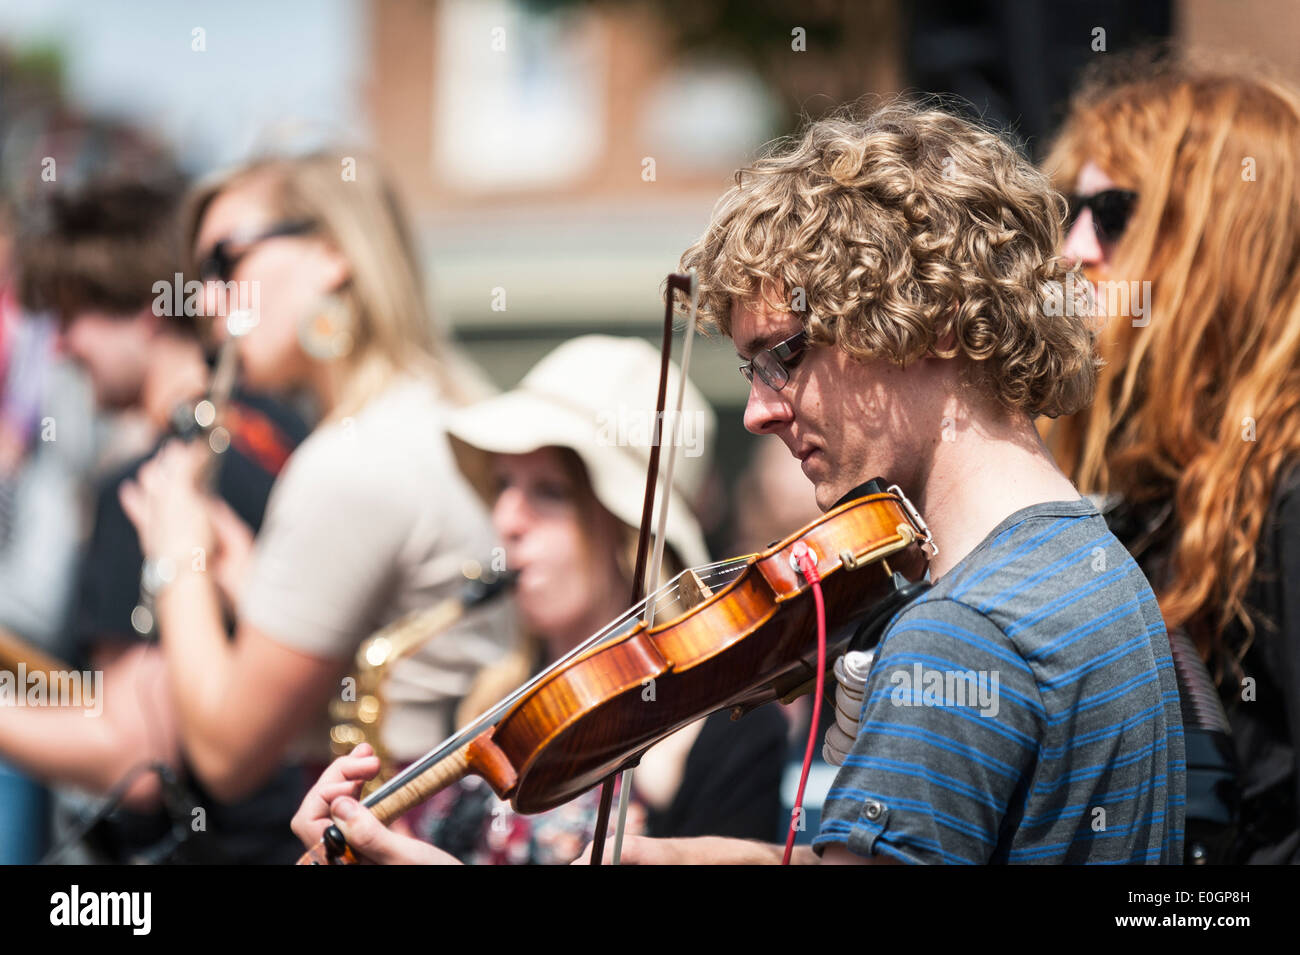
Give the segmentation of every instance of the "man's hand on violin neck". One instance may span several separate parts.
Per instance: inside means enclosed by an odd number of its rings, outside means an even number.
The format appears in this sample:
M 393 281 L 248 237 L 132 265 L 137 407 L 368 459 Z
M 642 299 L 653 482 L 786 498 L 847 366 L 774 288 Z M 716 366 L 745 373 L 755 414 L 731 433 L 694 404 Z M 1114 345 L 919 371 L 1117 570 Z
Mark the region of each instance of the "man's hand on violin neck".
M 784 850 L 782 846 L 754 841 L 712 836 L 685 838 L 655 838 L 631 836 L 624 839 L 620 862 L 625 865 L 704 865 L 708 864 L 749 865 L 780 864 Z M 792 859 L 792 864 L 816 864 L 821 861 L 809 846 L 795 848 Z M 604 851 L 603 863 L 613 863 L 613 839 L 607 839 Z M 591 844 L 573 864 L 591 864 Z
M 380 762 L 369 744 L 361 743 L 349 754 L 333 761 L 308 793 L 291 823 L 292 830 L 309 850 L 318 843 L 329 825 L 337 824 L 354 853 L 364 864 L 460 864 L 456 858 L 420 840 L 396 833 L 383 826 L 376 817 L 357 800 L 364 782 L 379 774 Z
M 366 808 L 352 797 L 342 797 L 332 802 L 331 811 L 348 844 L 363 863 L 383 865 L 461 865 L 460 861 L 453 856 L 421 840 L 398 834 L 387 828 Z

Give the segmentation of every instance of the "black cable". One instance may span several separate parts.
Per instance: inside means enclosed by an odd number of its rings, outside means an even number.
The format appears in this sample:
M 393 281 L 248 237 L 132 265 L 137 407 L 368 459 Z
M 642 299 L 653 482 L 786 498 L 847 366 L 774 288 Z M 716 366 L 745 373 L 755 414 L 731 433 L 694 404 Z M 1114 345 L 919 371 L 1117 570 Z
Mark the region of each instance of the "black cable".
M 83 840 L 95 826 L 101 822 L 120 805 L 131 785 L 146 771 L 156 772 L 165 785 L 171 770 L 162 762 L 152 761 L 138 764 L 131 768 L 109 792 L 104 803 L 89 820 L 78 830 L 47 852 L 38 864 L 43 865 L 53 864 L 58 857 Z

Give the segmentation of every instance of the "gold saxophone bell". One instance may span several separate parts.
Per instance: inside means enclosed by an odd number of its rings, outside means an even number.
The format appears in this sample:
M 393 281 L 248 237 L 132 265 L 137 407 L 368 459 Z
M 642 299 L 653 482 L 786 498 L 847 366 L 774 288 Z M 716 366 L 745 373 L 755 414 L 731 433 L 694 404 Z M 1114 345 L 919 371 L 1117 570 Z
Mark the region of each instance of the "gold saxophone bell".
M 515 575 L 509 572 L 496 572 L 471 559 L 462 566 L 465 582 L 459 593 L 432 606 L 411 612 L 377 631 L 361 643 L 355 655 L 354 683 L 351 695 L 330 703 L 330 716 L 335 722 L 330 731 L 331 750 L 335 756 L 345 755 L 362 742 L 369 743 L 381 763 L 380 773 L 362 788 L 365 796 L 391 778 L 395 769 L 391 756 L 381 741 L 385 703 L 383 688 L 392 665 L 414 652 L 427 641 L 445 632 L 458 622 L 467 611 L 506 592 L 513 586 Z

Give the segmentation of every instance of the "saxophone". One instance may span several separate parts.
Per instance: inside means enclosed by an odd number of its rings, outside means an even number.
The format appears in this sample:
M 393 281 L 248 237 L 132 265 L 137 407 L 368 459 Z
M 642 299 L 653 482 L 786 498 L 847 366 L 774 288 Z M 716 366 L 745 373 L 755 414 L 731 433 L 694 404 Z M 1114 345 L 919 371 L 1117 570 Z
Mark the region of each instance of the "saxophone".
M 40 648 L 20 638 L 6 629 L 0 627 L 0 671 L 12 671 L 17 673 L 19 666 L 24 667 L 28 673 L 41 672 L 49 674 L 67 670 L 66 664 L 50 655 Z
M 222 418 L 233 391 L 237 374 L 237 341 L 252 327 L 232 313 L 226 322 L 231 335 L 221 344 L 207 395 L 196 403 L 183 404 L 173 411 L 169 432 L 187 442 L 205 438 L 211 452 L 200 476 L 201 487 L 206 491 L 211 491 L 216 478 L 218 457 L 230 447 L 231 436 L 222 423 Z M 143 637 L 156 639 L 155 598 L 171 577 L 163 561 L 156 562 L 146 559 L 141 572 L 139 600 L 129 616 L 133 629 Z
M 345 755 L 362 742 L 369 743 L 381 762 L 380 773 L 362 789 L 365 795 L 392 777 L 395 766 L 381 739 L 385 704 L 383 689 L 391 666 L 458 622 L 467 611 L 508 591 L 514 582 L 515 574 L 507 572 L 499 573 L 471 560 L 461 568 L 465 581 L 458 594 L 429 607 L 414 611 L 383 627 L 362 642 L 356 653 L 353 694 L 330 703 L 330 716 L 335 722 L 330 732 L 331 750 L 335 756 Z

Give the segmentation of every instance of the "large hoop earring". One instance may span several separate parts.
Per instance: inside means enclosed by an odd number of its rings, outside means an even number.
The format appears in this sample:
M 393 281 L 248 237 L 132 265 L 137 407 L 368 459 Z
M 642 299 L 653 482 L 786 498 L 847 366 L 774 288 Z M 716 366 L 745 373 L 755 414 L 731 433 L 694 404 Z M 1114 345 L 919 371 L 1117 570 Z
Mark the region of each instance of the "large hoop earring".
M 303 315 L 297 324 L 297 335 L 299 343 L 305 353 L 314 358 L 323 361 L 333 361 L 346 356 L 353 348 L 356 319 L 354 311 L 349 302 L 335 292 L 320 297 Z

